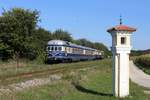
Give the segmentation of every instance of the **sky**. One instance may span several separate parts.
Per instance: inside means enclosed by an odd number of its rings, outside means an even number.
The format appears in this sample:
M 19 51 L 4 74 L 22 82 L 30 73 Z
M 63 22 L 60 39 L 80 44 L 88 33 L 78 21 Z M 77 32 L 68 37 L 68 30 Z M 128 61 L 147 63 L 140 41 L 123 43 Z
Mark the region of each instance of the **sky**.
M 41 22 L 38 23 L 39 26 L 44 28 L 50 31 L 55 31 L 56 29 L 60 29 L 60 28 L 69 32 L 70 32 L 73 37 L 73 38 L 77 39 L 81 38 L 85 38 L 93 42 L 100 42 L 104 44 L 109 48 L 111 47 L 111 35 L 105 31 L 112 26 L 115 26 L 119 24 L 119 19 L 121 14 L 122 16 L 124 26 L 125 25 L 136 28 L 138 30 L 132 34 L 132 45 L 133 49 L 137 50 L 141 50 L 148 49 L 150 48 L 150 12 L 149 14 L 150 8 L 150 0 L 0 0 L 0 14 L 3 12 L 2 8 L 9 10 L 10 8 L 19 7 L 27 9 L 36 10 L 40 11 L 40 16 Z

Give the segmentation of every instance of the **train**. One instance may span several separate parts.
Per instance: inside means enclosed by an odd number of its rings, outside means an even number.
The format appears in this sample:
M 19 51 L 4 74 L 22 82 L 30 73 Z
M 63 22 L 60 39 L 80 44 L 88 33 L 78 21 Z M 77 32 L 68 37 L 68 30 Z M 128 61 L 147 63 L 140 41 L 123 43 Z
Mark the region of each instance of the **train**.
M 46 48 L 46 63 L 54 62 L 55 61 L 66 62 L 81 61 L 91 60 L 102 59 L 102 52 L 104 52 L 96 49 L 95 49 L 79 45 L 66 41 L 60 40 L 51 40 L 49 41 L 48 42 Z

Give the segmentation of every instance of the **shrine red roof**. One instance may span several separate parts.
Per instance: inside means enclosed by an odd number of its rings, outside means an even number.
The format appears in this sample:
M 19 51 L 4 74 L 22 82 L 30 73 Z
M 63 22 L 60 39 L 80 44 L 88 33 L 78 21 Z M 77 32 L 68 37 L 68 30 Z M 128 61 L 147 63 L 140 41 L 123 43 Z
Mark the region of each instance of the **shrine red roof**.
M 133 28 L 123 25 L 120 25 L 113 27 L 107 30 L 107 32 L 116 31 L 127 31 L 132 32 L 137 31 L 135 30 L 137 29 Z

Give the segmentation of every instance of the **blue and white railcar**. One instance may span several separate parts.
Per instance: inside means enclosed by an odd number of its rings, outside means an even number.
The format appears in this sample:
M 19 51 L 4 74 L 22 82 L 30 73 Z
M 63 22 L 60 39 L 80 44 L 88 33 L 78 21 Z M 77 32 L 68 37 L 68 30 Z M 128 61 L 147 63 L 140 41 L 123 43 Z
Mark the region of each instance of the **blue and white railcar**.
M 91 48 L 78 45 L 65 41 L 59 40 L 52 40 L 48 42 L 47 47 L 47 61 L 75 61 L 88 60 L 92 60 L 101 58 L 101 52 L 95 49 L 93 49 Z

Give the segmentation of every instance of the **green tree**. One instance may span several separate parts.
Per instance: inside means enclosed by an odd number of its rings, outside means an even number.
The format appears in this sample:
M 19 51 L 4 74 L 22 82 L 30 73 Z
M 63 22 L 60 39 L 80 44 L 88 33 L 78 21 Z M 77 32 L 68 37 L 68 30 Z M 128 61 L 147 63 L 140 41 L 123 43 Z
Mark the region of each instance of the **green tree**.
M 112 56 L 111 55 L 111 53 L 106 46 L 102 43 L 95 42 L 94 44 L 93 42 L 93 48 L 100 50 L 104 52 L 104 57 Z
M 39 61 L 37 62 L 43 62 L 45 59 L 45 55 L 46 57 L 45 53 L 48 40 L 49 41 L 53 39 L 51 32 L 46 30 L 43 28 L 40 28 L 36 29 L 36 30 L 34 34 L 33 33 L 33 38 L 34 38 L 32 42 L 33 43 L 32 46 L 33 44 L 36 49 L 37 53 L 37 59 L 35 59 Z
M 57 30 L 53 32 L 53 39 L 55 39 L 67 41 L 72 42 L 73 40 L 71 36 L 71 34 L 66 31 L 64 31 L 61 29 L 57 29 Z
M 6 57 L 4 55 L 4 53 L 10 56 L 9 58 L 13 56 L 21 57 L 25 57 L 29 51 L 30 52 L 33 51 L 34 47 L 33 49 L 30 43 L 31 43 L 32 39 L 33 41 L 32 34 L 34 33 L 37 23 L 39 20 L 39 12 L 36 10 L 33 11 L 29 10 L 25 10 L 21 8 L 13 8 L 11 9 L 7 11 L 4 10 L 1 16 L 0 17 L 0 46 L 1 44 L 0 49 L 2 57 L 2 58 Z M 34 53 L 36 52 L 31 52 Z M 35 53 L 34 55 L 36 55 Z
M 35 33 L 33 34 L 34 40 L 33 39 L 34 43 L 36 43 L 37 46 L 40 46 L 38 47 L 45 50 L 45 48 L 46 44 L 47 46 L 47 42 L 53 39 L 52 33 L 50 31 L 44 30 L 46 29 L 39 27 L 41 28 L 36 29 Z
M 93 48 L 93 43 L 92 42 L 88 40 L 83 38 L 84 39 L 79 39 L 75 41 L 76 44 L 84 46 Z

